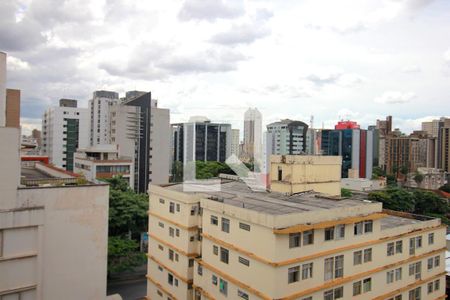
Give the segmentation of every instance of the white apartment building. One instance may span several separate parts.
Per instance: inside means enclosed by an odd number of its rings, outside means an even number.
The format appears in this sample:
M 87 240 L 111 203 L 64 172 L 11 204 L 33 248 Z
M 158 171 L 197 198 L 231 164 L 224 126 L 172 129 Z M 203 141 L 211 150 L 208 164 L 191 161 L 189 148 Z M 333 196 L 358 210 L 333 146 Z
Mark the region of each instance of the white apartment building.
M 84 149 L 78 149 L 75 154 L 74 163 L 74 172 L 77 174 L 82 174 L 87 180 L 92 181 L 99 179 L 107 179 L 121 175 L 131 188 L 134 188 L 134 167 L 133 158 L 121 156 L 117 145 L 111 144 L 109 145 L 98 145 Z
M 110 144 L 110 111 L 112 106 L 116 105 L 120 102 L 118 93 L 110 91 L 101 90 L 93 92 L 93 98 L 89 101 L 90 123 L 90 146 L 97 145 Z
M 77 100 L 67 99 L 60 99 L 60 107 L 52 107 L 46 110 L 42 118 L 42 154 L 48 156 L 52 164 L 63 168 L 69 171 L 73 171 L 73 160 L 74 154 L 78 148 L 84 148 L 88 146 L 89 142 L 89 109 L 77 107 Z
M 34 165 L 28 162 L 21 169 L 20 156 L 20 129 L 0 126 L 0 154 L 0 251 L 0 300 L 42 300 L 63 299 L 70 300 L 87 299 L 92 300 L 107 299 L 106 292 L 108 216 L 108 186 L 81 182 L 66 171 L 51 166 L 38 163 Z M 5 67 L 0 67 L 0 75 L 6 72 Z
M 267 125 L 267 142 L 271 151 L 270 153 L 276 155 L 291 155 L 306 154 L 307 148 L 307 137 L 308 125 L 303 122 L 286 119 L 276 122 Z
M 445 242 L 446 227 L 437 219 L 384 210 L 381 203 L 327 196 L 313 192 L 290 194 L 273 192 L 254 192 L 240 181 L 222 181 L 220 191 L 209 190 L 206 185 L 203 192 L 184 192 L 182 184 L 152 186 L 150 192 L 148 270 L 147 299 L 284 299 L 319 300 L 351 299 L 402 300 L 445 299 Z
M 151 98 L 151 93 L 141 93 L 135 94 L 134 92 L 129 94 L 131 98 L 125 98 L 122 103 L 111 107 L 110 127 L 111 131 L 111 143 L 118 145 L 120 150 L 120 155 L 132 158 L 134 166 L 134 187 L 136 191 L 143 192 L 147 192 L 149 183 L 161 184 L 168 183 L 169 178 L 170 150 L 170 112 L 168 109 L 158 108 L 157 100 Z
M 232 156 L 233 154 L 239 157 L 240 138 L 240 133 L 239 129 L 232 129 L 231 132 L 231 152 Z

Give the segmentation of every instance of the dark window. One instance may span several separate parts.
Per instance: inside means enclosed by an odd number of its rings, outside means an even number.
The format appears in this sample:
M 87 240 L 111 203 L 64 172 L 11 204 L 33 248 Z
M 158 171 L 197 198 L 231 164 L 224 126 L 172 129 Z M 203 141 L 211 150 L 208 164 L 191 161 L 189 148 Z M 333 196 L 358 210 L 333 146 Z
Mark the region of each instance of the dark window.
M 226 249 L 222 247 L 220 249 L 220 260 L 223 262 L 228 264 L 229 260 L 229 253 L 228 249 Z
M 228 233 L 229 233 L 230 229 L 230 220 L 225 218 L 222 218 L 222 231 Z
M 292 233 L 290 234 L 289 235 L 289 248 L 301 247 L 301 233 Z

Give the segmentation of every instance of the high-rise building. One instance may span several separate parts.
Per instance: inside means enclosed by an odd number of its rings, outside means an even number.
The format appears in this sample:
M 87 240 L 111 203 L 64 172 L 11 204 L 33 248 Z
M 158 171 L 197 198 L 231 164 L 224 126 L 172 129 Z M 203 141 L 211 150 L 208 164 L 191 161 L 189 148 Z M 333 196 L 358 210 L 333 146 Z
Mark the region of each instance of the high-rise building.
M 7 89 L 6 92 L 6 127 L 13 127 L 20 128 L 20 90 L 14 89 Z
M 77 100 L 69 99 L 59 99 L 60 107 L 52 107 L 46 110 L 42 118 L 42 154 L 48 156 L 52 164 L 63 168 L 69 171 L 73 171 L 74 161 L 74 154 L 78 148 L 84 148 L 88 146 L 89 142 L 89 110 L 86 108 L 77 108 Z
M 270 154 L 279 155 L 293 155 L 306 154 L 307 146 L 307 139 L 308 125 L 304 122 L 286 119 L 276 122 L 267 125 L 267 141 L 269 149 L 272 149 Z
M 353 177 L 351 170 L 358 175 L 359 178 L 372 178 L 372 173 L 374 160 L 373 157 L 373 131 L 360 129 L 349 129 L 337 130 L 325 129 L 321 131 L 321 151 L 323 155 L 342 156 L 342 178 Z
M 182 123 L 172 124 L 172 153 L 173 157 L 172 161 L 188 162 L 189 161 L 214 161 L 225 162 L 227 158 L 231 155 L 232 132 L 230 124 L 218 123 L 213 123 L 208 120 L 192 119 L 187 123 Z
M 231 132 L 231 154 L 236 156 L 239 157 L 240 136 L 240 132 L 239 129 L 232 129 Z
M 39 148 L 41 145 L 41 131 L 37 129 L 33 129 L 32 131 L 32 135 L 31 135 L 36 141 L 38 145 Z
M 440 168 L 447 172 L 450 172 L 450 119 L 444 119 L 441 127 L 439 132 L 440 144 L 440 160 L 439 158 L 440 164 Z
M 392 174 L 404 173 L 415 172 L 420 167 L 426 167 L 427 163 L 427 137 L 424 132 L 416 132 L 408 136 L 401 135 L 393 132 L 393 133 L 385 137 L 385 160 L 386 172 Z
M 35 300 L 56 299 L 74 300 L 79 299 L 107 299 L 106 292 L 107 261 L 108 209 L 108 200 L 109 188 L 107 184 L 95 184 L 88 182 L 81 182 L 76 175 L 44 163 L 28 161 L 21 166 L 19 151 L 20 145 L 20 128 L 5 127 L 3 123 L 0 127 L 0 204 L 0 299 L 31 299 Z M 4 66 L 0 66 L 0 75 L 6 72 Z M 4 108 L 0 114 L 4 114 Z
M 119 98 L 118 93 L 110 91 L 101 90 L 93 92 L 93 98 L 89 101 L 90 123 L 90 146 L 101 144 L 111 144 L 110 135 L 110 111 L 112 106 L 119 104 Z
M 378 166 L 382 168 L 382 169 L 386 169 L 386 160 L 385 156 L 386 150 L 386 137 L 392 133 L 392 116 L 387 116 L 385 120 L 379 120 L 377 119 L 375 128 L 371 128 L 374 133 L 374 147 L 374 166 Z
M 253 192 L 242 182 L 228 180 L 222 183 L 220 191 L 184 192 L 181 184 L 166 186 L 152 186 L 149 198 L 149 233 L 147 299 L 313 299 L 445 299 L 445 242 L 446 226 L 436 219 L 382 210 L 382 203 L 326 196 L 312 192 L 289 194 L 274 192 Z
M 243 147 L 243 151 L 242 156 L 245 160 L 252 161 L 256 158 L 260 157 L 262 150 L 262 115 L 257 108 L 249 108 L 244 115 L 244 126 Z
M 445 137 L 443 136 L 445 124 L 449 122 L 449 118 L 442 117 L 440 119 L 422 123 L 422 130 L 427 132 L 429 135 L 429 141 L 428 158 L 427 167 L 434 168 L 439 168 L 444 169 L 445 161 L 445 152 L 441 152 L 445 150 L 445 144 L 443 144 Z
M 169 175 L 170 151 L 170 115 L 168 109 L 157 108 L 157 100 L 151 98 L 151 92 L 135 94 L 137 93 L 126 94 L 131 98 L 125 97 L 121 103 L 116 105 L 111 106 L 110 127 L 111 143 L 119 145 L 119 156 L 132 157 L 134 165 L 134 189 L 142 193 L 147 192 L 149 183 L 161 184 L 168 183 Z

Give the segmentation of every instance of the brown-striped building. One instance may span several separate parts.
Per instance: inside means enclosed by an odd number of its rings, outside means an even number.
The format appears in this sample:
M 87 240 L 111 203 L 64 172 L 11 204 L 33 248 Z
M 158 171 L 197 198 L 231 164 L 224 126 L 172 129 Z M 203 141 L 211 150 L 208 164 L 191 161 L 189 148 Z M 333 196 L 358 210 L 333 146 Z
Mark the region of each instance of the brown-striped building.
M 237 181 L 222 181 L 221 191 L 185 192 L 182 184 L 151 187 L 149 218 L 148 283 L 147 299 L 290 299 L 313 300 L 356 299 L 383 299 L 402 300 L 445 299 L 445 229 L 440 220 L 383 210 L 381 203 L 351 199 L 342 199 L 309 192 L 288 195 L 276 192 L 253 192 L 244 183 Z

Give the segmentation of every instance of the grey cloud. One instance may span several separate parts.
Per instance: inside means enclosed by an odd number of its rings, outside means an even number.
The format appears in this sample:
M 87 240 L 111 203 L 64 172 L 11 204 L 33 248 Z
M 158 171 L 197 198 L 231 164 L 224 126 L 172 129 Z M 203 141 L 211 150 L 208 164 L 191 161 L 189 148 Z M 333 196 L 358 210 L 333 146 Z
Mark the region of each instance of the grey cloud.
M 183 21 L 196 20 L 200 20 L 213 21 L 217 19 L 232 19 L 241 16 L 245 13 L 244 4 L 242 0 L 206 0 L 208 1 L 200 0 L 185 0 L 178 14 L 178 18 Z
M 88 22 L 94 18 L 89 9 L 90 0 L 33 0 L 31 3 L 25 17 L 29 17 L 34 19 L 45 26 L 51 26 L 59 23 Z
M 321 86 L 329 84 L 337 84 L 340 79 L 342 75 L 341 73 L 332 73 L 322 76 L 314 74 L 311 74 L 305 77 L 305 79 L 309 81 L 318 86 Z

